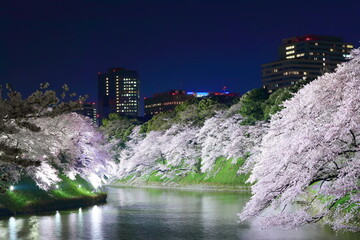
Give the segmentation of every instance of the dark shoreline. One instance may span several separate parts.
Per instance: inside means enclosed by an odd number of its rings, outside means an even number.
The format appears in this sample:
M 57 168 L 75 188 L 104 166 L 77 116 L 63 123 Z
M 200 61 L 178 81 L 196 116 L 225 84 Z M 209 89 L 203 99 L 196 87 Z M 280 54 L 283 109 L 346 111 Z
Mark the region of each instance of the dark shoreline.
M 25 206 L 24 208 L 19 211 L 15 211 L 0 206 L 0 217 L 5 216 L 13 216 L 19 214 L 25 214 L 38 213 L 52 211 L 62 210 L 73 209 L 81 207 L 88 207 L 93 205 L 106 203 L 107 193 L 100 193 L 95 196 L 83 196 L 74 198 L 60 199 L 56 199 L 49 201 L 39 202 Z

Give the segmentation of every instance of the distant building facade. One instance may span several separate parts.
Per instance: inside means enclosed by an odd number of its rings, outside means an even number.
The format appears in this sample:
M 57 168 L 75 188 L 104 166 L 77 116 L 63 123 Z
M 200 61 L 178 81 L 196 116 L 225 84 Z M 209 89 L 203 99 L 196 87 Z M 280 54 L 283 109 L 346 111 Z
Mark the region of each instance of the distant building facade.
M 300 79 L 313 80 L 326 72 L 330 72 L 334 71 L 338 64 L 347 60 L 350 52 L 353 48 L 353 44 L 343 41 L 342 37 L 338 37 L 315 35 L 306 35 L 302 36 L 294 37 L 282 40 L 282 44 L 279 48 L 280 59 L 276 61 L 262 65 L 261 76 L 262 86 L 271 92 L 279 88 L 285 87 L 293 84 Z
M 194 96 L 190 95 L 189 96 L 185 90 L 171 90 L 168 92 L 158 93 L 153 95 L 153 96 L 148 98 L 144 98 L 144 110 L 145 116 L 150 116 L 158 114 L 162 112 L 170 112 L 174 110 L 176 106 L 192 98 L 194 98 Z
M 94 125 L 98 126 L 98 116 L 96 108 L 96 106 L 95 102 L 90 102 L 92 103 L 83 103 L 81 109 L 77 110 L 76 112 L 80 114 L 90 118 L 92 121 Z
M 226 92 L 199 92 L 180 90 L 169 90 L 171 91 L 160 93 L 154 94 L 153 96 L 148 98 L 144 98 L 145 116 L 152 116 L 164 112 L 170 112 L 175 110 L 176 106 L 188 100 L 195 98 L 207 97 L 216 96 L 231 97 L 235 97 L 239 96 L 238 94 Z
M 98 112 L 100 119 L 107 118 L 110 113 L 116 113 L 123 116 L 134 117 L 138 117 L 140 114 L 140 82 L 139 77 L 137 71 L 129 70 L 125 68 L 111 68 L 105 73 L 98 73 L 98 96 L 99 100 L 98 105 Z

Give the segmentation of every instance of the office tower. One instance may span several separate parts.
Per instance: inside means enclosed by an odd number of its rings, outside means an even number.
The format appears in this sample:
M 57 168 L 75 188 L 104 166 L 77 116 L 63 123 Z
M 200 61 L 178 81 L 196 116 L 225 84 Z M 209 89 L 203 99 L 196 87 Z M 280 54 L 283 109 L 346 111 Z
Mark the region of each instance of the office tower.
M 140 83 L 137 71 L 135 71 L 117 67 L 118 68 L 111 68 L 105 73 L 98 73 L 98 96 L 99 100 L 98 107 L 98 112 L 100 119 L 107 118 L 110 113 L 116 113 L 120 115 L 131 117 L 138 117 L 140 112 Z
M 288 86 L 293 84 L 300 79 L 313 80 L 324 73 L 334 71 L 338 64 L 345 61 L 353 48 L 353 44 L 343 41 L 342 37 L 338 37 L 315 35 L 306 35 L 302 36 L 294 37 L 282 40 L 282 43 L 279 49 L 280 60 L 261 65 L 262 71 L 262 86 L 271 92 L 279 88 Z

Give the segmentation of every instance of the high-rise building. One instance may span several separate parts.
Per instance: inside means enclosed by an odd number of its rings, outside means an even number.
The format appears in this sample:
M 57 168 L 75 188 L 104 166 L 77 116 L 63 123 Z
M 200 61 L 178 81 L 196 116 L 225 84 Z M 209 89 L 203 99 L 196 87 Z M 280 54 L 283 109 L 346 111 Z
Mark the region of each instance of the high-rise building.
M 98 107 L 98 112 L 100 119 L 107 118 L 110 113 L 116 113 L 120 115 L 131 117 L 138 117 L 140 112 L 140 83 L 137 71 L 135 71 L 116 67 L 118 68 L 111 68 L 105 73 L 98 73 L 98 96 L 99 100 Z
M 309 80 L 313 80 L 326 72 L 330 72 L 334 71 L 338 64 L 345 61 L 353 48 L 353 44 L 343 41 L 342 37 L 338 37 L 315 35 L 306 35 L 302 36 L 294 37 L 282 40 L 282 43 L 279 49 L 280 60 L 261 65 L 262 71 L 262 86 L 271 92 L 279 88 L 288 86 L 301 79 Z

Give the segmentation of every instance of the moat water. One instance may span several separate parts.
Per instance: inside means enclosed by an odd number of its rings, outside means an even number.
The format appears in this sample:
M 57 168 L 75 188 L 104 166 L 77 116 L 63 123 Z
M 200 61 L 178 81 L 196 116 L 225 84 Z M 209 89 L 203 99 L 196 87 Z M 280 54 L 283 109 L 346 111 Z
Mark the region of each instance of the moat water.
M 250 197 L 249 193 L 237 192 L 207 191 L 197 191 L 141 188 L 107 188 L 108 194 L 107 204 L 86 208 L 64 211 L 57 211 L 36 215 L 21 215 L 12 217 L 0 218 L 0 239 L 42 239 L 47 240 L 64 239 L 69 240 L 92 239 L 96 240 L 107 239 L 111 240 L 122 239 L 167 239 L 171 240 L 182 239 L 202 239 L 206 240 L 217 239 L 227 240 L 232 239 L 255 240 L 261 239 L 278 240 L 307 240 L 322 239 L 326 240 L 339 239 L 360 239 L 360 234 L 346 233 L 335 233 L 331 229 L 315 225 L 293 230 L 271 229 L 264 230 L 261 225 L 254 223 L 238 223 L 237 215 Z

